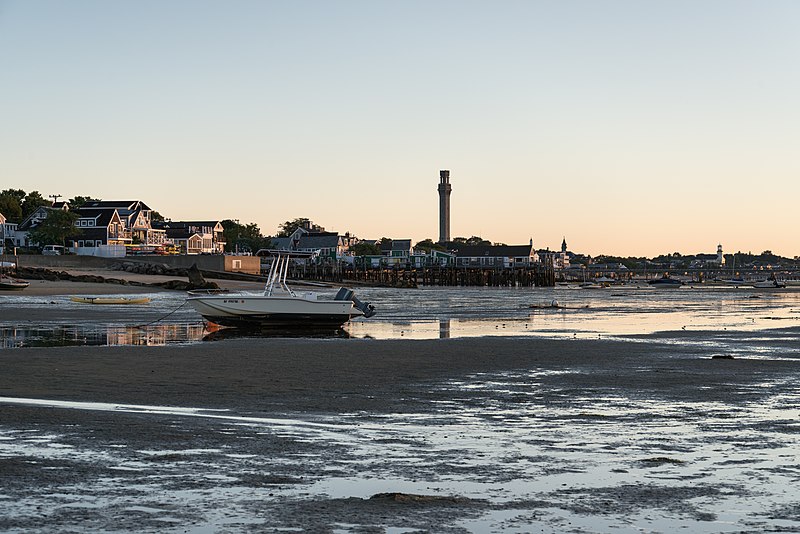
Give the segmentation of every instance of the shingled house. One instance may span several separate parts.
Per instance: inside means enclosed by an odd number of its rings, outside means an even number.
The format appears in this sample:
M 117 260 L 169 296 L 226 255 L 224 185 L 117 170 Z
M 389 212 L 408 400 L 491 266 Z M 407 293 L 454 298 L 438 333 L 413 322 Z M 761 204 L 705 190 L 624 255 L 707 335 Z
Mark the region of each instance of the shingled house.
M 529 267 L 538 262 L 538 258 L 532 243 L 528 245 L 460 245 L 456 251 L 456 266 L 463 267 L 481 267 L 502 268 Z

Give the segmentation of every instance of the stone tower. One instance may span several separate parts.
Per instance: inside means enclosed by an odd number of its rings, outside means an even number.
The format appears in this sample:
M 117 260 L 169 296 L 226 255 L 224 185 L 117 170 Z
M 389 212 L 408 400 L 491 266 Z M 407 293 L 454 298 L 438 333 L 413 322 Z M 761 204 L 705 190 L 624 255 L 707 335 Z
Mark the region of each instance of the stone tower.
M 439 243 L 450 242 L 450 202 L 451 186 L 449 180 L 449 170 L 440 170 L 440 182 L 438 187 L 440 210 L 440 224 Z

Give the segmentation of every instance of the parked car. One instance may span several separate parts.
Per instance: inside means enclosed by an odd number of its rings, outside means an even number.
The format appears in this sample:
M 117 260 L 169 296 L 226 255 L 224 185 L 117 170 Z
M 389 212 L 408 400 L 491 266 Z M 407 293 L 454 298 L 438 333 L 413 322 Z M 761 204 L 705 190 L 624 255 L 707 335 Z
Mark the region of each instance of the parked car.
M 57 245 L 46 245 L 42 251 L 42 255 L 54 256 L 63 255 L 64 253 L 64 247 Z

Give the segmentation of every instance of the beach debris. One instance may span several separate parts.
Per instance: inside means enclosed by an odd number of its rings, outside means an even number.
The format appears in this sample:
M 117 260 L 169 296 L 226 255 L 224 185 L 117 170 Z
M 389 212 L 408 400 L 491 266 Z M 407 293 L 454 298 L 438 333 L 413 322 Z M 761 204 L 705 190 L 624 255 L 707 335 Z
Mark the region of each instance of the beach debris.
M 560 304 L 556 299 L 552 299 L 550 302 L 533 304 L 529 305 L 529 308 L 536 309 L 560 308 Z
M 639 463 L 645 466 L 650 467 L 656 467 L 667 464 L 676 465 L 681 465 L 685 463 L 684 461 L 678 459 L 666 457 L 655 457 L 651 458 L 646 458 L 639 461 Z
M 534 309 L 584 309 L 589 308 L 589 304 L 577 304 L 573 305 L 560 303 L 557 299 L 553 299 L 548 302 L 530 304 L 527 308 Z
M 374 495 L 369 498 L 370 501 L 378 501 L 404 503 L 417 504 L 460 504 L 470 502 L 471 499 L 455 496 L 446 496 L 426 495 L 395 492 L 388 492 L 386 493 L 379 493 Z

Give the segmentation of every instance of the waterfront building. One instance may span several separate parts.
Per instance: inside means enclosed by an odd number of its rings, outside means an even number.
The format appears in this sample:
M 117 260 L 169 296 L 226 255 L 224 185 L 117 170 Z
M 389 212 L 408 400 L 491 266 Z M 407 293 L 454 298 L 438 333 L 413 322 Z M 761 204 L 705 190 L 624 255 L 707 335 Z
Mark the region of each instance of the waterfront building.
M 166 243 L 173 244 L 183 251 L 188 254 L 224 254 L 225 243 L 224 230 L 220 220 L 206 220 L 204 221 L 160 221 L 152 223 L 155 229 L 165 232 L 164 240 Z
M 455 260 L 458 267 L 483 267 L 502 268 L 529 267 L 538 262 L 539 259 L 531 241 L 529 245 L 460 245 L 455 252 L 456 256 Z
M 341 235 L 336 232 L 328 232 L 322 227 L 314 224 L 310 221 L 306 221 L 303 225 L 299 227 L 288 237 L 279 237 L 271 238 L 271 245 L 273 249 L 313 253 L 318 254 L 319 258 L 332 260 L 347 259 L 350 245 L 357 240 L 349 234 Z
M 563 238 L 560 251 L 550 251 L 549 248 L 537 251 L 541 263 L 556 270 L 568 269 L 570 266 L 570 255 L 567 249 L 567 244 L 565 238 Z
M 408 262 L 413 250 L 411 239 L 383 239 L 379 245 L 382 255 L 390 258 L 389 264 L 404 264 Z

